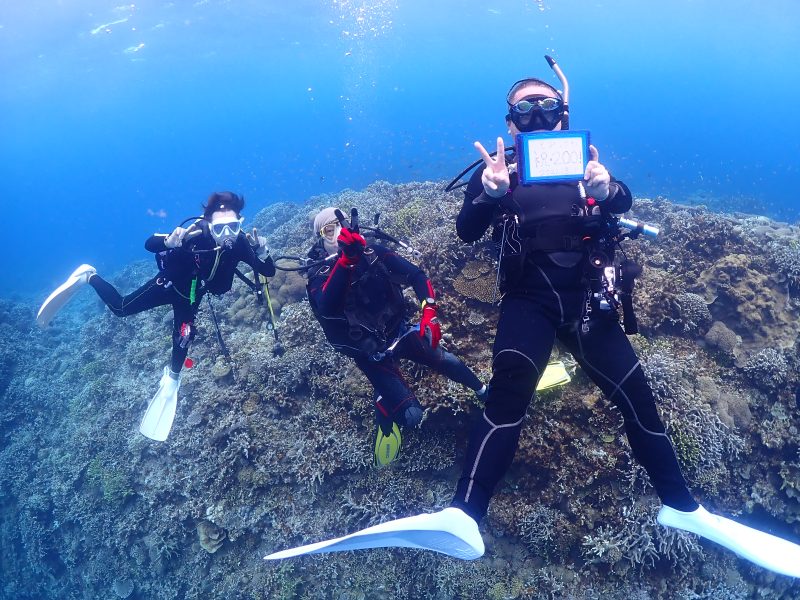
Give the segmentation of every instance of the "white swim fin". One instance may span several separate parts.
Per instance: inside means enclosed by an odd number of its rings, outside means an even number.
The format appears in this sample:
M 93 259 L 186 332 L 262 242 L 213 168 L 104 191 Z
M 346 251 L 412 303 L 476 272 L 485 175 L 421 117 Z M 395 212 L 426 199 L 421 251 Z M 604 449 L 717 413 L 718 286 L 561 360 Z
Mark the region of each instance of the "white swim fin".
M 485 548 L 476 522 L 459 508 L 450 507 L 435 513 L 418 515 L 391 521 L 364 529 L 346 536 L 273 553 L 263 558 L 270 560 L 287 558 L 307 554 L 313 554 L 382 547 L 406 547 L 430 550 L 465 560 L 477 559 L 484 554 Z
M 49 295 L 40 308 L 37 314 L 37 324 L 42 328 L 46 327 L 59 311 L 88 280 L 91 275 L 97 272 L 93 266 L 86 264 L 82 264 L 67 278 L 68 279 Z
M 794 577 L 800 577 L 800 546 L 782 538 L 749 527 L 727 518 L 712 514 L 701 506 L 693 512 L 682 512 L 667 506 L 662 506 L 657 517 L 658 522 L 663 525 L 689 531 L 725 547 L 742 557 L 770 571 Z
M 177 404 L 177 395 L 181 380 L 181 374 L 177 379 L 173 379 L 170 374 L 170 369 L 167 365 L 164 370 L 159 386 L 159 390 L 150 402 L 146 412 L 140 424 L 140 432 L 145 436 L 156 441 L 165 441 L 169 434 L 175 417 Z

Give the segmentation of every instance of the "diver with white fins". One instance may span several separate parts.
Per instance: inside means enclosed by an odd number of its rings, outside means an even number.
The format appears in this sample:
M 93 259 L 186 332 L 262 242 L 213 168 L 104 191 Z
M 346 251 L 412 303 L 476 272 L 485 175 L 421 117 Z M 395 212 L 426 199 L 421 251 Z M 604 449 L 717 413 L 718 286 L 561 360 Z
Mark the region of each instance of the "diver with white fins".
M 170 432 L 176 411 L 177 396 L 181 381 L 181 371 L 187 358 L 189 347 L 195 336 L 195 319 L 200 302 L 206 293 L 219 295 L 231 290 L 234 275 L 244 278 L 236 266 L 241 262 L 248 264 L 256 276 L 272 277 L 276 271 L 264 238 L 254 228 L 252 234 L 242 232 L 244 198 L 234 193 L 226 191 L 212 193 L 203 208 L 203 215 L 186 220 L 169 234 L 154 234 L 145 243 L 145 249 L 156 254 L 159 273 L 131 294 L 123 296 L 90 265 L 82 265 L 44 301 L 37 315 L 37 323 L 44 328 L 84 284 L 88 283 L 116 316 L 130 316 L 158 306 L 173 305 L 172 353 L 170 365 L 165 366 L 157 392 L 150 402 L 140 425 L 140 433 L 154 440 L 165 441 Z M 250 284 L 252 289 L 261 289 L 256 284 Z M 189 227 L 182 227 L 190 221 Z
M 630 297 L 638 268 L 614 258 L 620 239 L 658 232 L 635 223 L 631 232 L 622 235 L 620 226 L 631 228 L 630 222 L 618 218 L 632 206 L 632 196 L 625 184 L 612 178 L 599 160 L 598 149 L 588 144 L 588 132 L 570 132 L 570 138 L 585 134 L 586 154 L 574 178 L 529 178 L 531 144 L 554 139 L 567 140 L 568 123 L 569 84 L 553 58 L 545 57 L 563 84 L 563 93 L 541 79 L 527 78 L 514 83 L 507 95 L 506 126 L 518 143 L 513 155 L 506 156 L 502 138 L 498 138 L 494 158 L 476 141 L 483 165 L 470 178 L 457 222 L 458 236 L 467 243 L 480 239 L 491 225 L 500 249 L 498 281 L 503 294 L 493 353 L 492 374 L 484 409 L 472 426 L 462 474 L 450 507 L 438 512 L 390 521 L 344 537 L 270 554 L 267 559 L 362 548 L 397 546 L 422 548 L 464 559 L 478 559 L 485 550 L 478 528 L 497 486 L 513 462 L 526 411 L 549 358 L 556 338 L 571 352 L 583 370 L 620 411 L 634 457 L 644 467 L 663 505 L 658 515 L 658 523 L 697 534 L 770 571 L 800 578 L 800 545 L 707 512 L 690 493 L 640 363 L 625 334 L 637 332 Z M 618 309 L 622 308 L 624 331 L 619 322 Z M 547 132 L 537 138 L 532 132 Z

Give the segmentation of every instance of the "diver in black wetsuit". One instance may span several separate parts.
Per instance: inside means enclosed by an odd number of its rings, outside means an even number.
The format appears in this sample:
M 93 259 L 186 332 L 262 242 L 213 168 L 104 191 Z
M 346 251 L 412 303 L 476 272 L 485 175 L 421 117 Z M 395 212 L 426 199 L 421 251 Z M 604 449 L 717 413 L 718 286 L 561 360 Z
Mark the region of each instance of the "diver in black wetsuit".
M 326 208 L 317 215 L 314 226 L 321 239 L 309 251 L 309 257 L 316 261 L 328 257 L 332 259 L 309 270 L 307 289 L 311 306 L 328 340 L 336 350 L 352 358 L 374 387 L 377 430 L 375 460 L 376 466 L 383 466 L 395 459 L 402 443 L 399 426 L 415 426 L 422 420 L 423 410 L 414 393 L 403 378 L 398 366 L 398 359 L 403 358 L 425 365 L 474 391 L 480 396 L 486 389 L 470 369 L 456 357 L 439 346 L 441 336 L 433 287 L 424 272 L 414 265 L 383 246 L 370 244 L 357 232 L 340 226 L 333 208 Z M 403 286 L 411 286 L 421 303 L 422 316 L 419 326 L 412 326 L 407 323 L 406 304 L 402 291 Z M 341 254 L 333 261 L 341 247 Z
M 173 379 L 180 372 L 195 334 L 194 320 L 201 301 L 206 293 L 221 295 L 231 289 L 236 267 L 241 262 L 248 264 L 255 273 L 271 278 L 276 272 L 263 237 L 244 234 L 241 229 L 241 211 L 244 206 L 244 199 L 231 192 L 213 193 L 204 207 L 203 217 L 186 229 L 178 227 L 170 234 L 155 234 L 145 241 L 146 250 L 158 254 L 159 274 L 135 291 L 123 297 L 113 286 L 95 273 L 89 276 L 88 282 L 116 316 L 128 316 L 162 305 L 171 304 L 173 308 L 172 356 L 170 368 Z
M 176 397 L 180 381 L 180 373 L 188 353 L 188 348 L 195 336 L 195 319 L 201 299 L 208 292 L 218 295 L 230 291 L 237 264 L 246 262 L 256 274 L 270 277 L 275 274 L 275 268 L 266 245 L 266 239 L 253 230 L 253 235 L 241 231 L 243 198 L 231 192 L 219 192 L 211 194 L 204 208 L 203 216 L 195 220 L 188 228 L 178 227 L 170 234 L 154 234 L 145 243 L 145 249 L 157 254 L 159 273 L 134 292 L 123 296 L 90 265 L 82 265 L 42 305 L 37 320 L 41 326 L 46 326 L 60 308 L 85 283 L 91 285 L 113 313 L 118 316 L 129 316 L 159 306 L 172 304 L 173 311 L 172 354 L 169 367 L 165 367 L 159 390 L 154 400 Z
M 464 469 L 452 503 L 478 521 L 485 515 L 491 496 L 510 465 L 516 451 L 524 414 L 546 365 L 556 338 L 571 352 L 586 373 L 622 413 L 628 439 L 636 459 L 645 467 L 663 504 L 682 511 L 692 511 L 699 507 L 686 486 L 675 454 L 656 409 L 654 398 L 637 357 L 619 324 L 616 310 L 601 305 L 591 286 L 600 279 L 605 262 L 599 268 L 590 263 L 596 231 L 609 214 L 621 214 L 630 209 L 633 200 L 626 185 L 610 177 L 592 145 L 584 179 L 573 183 L 519 184 L 515 156 L 506 158 L 502 138 L 498 138 L 497 158 L 492 159 L 480 143 L 475 143 L 486 163 L 472 175 L 457 222 L 457 233 L 465 242 L 477 241 L 492 224 L 504 241 L 500 275 L 502 304 L 493 353 L 493 370 L 485 410 L 472 428 Z M 510 132 L 562 129 L 562 96 L 548 84 L 533 78 L 515 83 L 508 95 L 509 114 L 506 121 Z

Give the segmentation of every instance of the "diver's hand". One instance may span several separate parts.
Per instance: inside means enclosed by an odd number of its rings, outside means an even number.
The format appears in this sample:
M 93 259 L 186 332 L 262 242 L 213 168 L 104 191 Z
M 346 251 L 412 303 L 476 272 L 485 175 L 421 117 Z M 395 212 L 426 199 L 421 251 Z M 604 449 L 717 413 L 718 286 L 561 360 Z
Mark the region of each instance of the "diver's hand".
M 177 227 L 166 238 L 164 243 L 165 243 L 166 248 L 170 249 L 179 247 L 183 244 L 184 240 L 191 238 L 202 233 L 202 230 L 195 228 L 192 224 L 189 228 Z
M 609 195 L 610 176 L 607 170 L 599 161 L 599 152 L 595 146 L 589 145 L 590 159 L 587 165 L 584 176 L 586 182 L 586 192 L 588 196 L 592 197 L 599 202 L 605 201 Z
M 247 240 L 253 249 L 256 255 L 261 261 L 265 261 L 269 256 L 270 253 L 267 244 L 267 239 L 263 236 L 259 236 L 256 228 L 254 226 L 252 233 L 247 233 L 246 236 Z
M 366 239 L 358 233 L 346 228 L 342 228 L 337 240 L 339 248 L 342 250 L 342 255 L 338 260 L 345 266 L 351 266 L 357 263 L 360 259 L 366 246 Z
M 510 185 L 510 181 L 509 172 L 505 160 L 505 149 L 503 139 L 500 137 L 497 138 L 497 154 L 493 159 L 480 142 L 476 141 L 474 145 L 481 155 L 485 163 L 486 167 L 483 171 L 481 178 L 485 193 L 492 198 L 500 198 L 505 195 Z
M 435 349 L 438 345 L 441 338 L 441 328 L 437 316 L 437 307 L 434 303 L 423 303 L 422 314 L 419 327 L 419 337 L 425 337 L 429 332 L 430 336 L 431 347 Z

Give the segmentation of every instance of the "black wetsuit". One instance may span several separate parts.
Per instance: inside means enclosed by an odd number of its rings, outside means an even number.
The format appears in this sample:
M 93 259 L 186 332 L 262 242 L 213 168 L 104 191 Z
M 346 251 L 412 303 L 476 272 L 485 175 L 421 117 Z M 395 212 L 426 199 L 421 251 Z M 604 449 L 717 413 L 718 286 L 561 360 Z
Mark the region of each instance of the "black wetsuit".
M 116 316 L 128 316 L 159 306 L 171 304 L 173 308 L 173 326 L 171 368 L 174 373 L 180 372 L 195 332 L 194 320 L 203 296 L 208 292 L 218 295 L 231 290 L 235 269 L 240 262 L 245 262 L 257 273 L 269 277 L 275 275 L 275 268 L 270 256 L 266 261 L 259 260 L 244 234 L 240 232 L 232 249 L 215 251 L 216 244 L 207 229 L 203 234 L 184 246 L 170 250 L 165 247 L 166 236 L 157 234 L 150 237 L 145 243 L 145 247 L 149 252 L 158 253 L 159 274 L 135 291 L 123 297 L 112 285 L 96 274 L 90 277 L 89 283 Z
M 587 199 L 578 184 L 540 184 L 519 187 L 516 174 L 511 174 L 511 190 L 498 202 L 484 195 L 481 180 L 482 169 L 478 169 L 470 180 L 456 225 L 459 237 L 468 242 L 478 240 L 493 223 L 497 240 L 502 238 L 502 219 L 507 218 L 501 274 L 503 297 L 493 352 L 493 372 L 485 408 L 472 427 L 464 468 L 452 502 L 478 521 L 485 515 L 492 493 L 513 462 L 526 409 L 534 396 L 536 385 L 546 366 L 556 337 L 573 354 L 579 365 L 623 415 L 626 434 L 636 459 L 644 466 L 663 503 L 679 510 L 693 510 L 698 506 L 688 490 L 672 446 L 656 409 L 654 398 L 643 371 L 613 309 L 604 310 L 589 292 L 590 282 L 598 271 L 588 265 L 591 233 L 603 219 L 599 211 L 620 214 L 631 208 L 632 197 L 624 183 L 612 179 L 609 198 L 599 206 Z
M 419 328 L 408 324 L 402 288 L 411 285 L 420 301 L 433 296 L 433 291 L 424 271 L 383 246 L 369 244 L 355 267 L 347 268 L 333 262 L 310 269 L 307 289 L 309 300 L 330 344 L 338 351 L 352 358 L 374 387 L 376 415 L 385 432 L 394 421 L 401 425 L 415 425 L 404 421 L 404 409 L 418 402 L 413 391 L 404 380 L 398 366 L 398 359 L 403 358 L 425 365 L 453 380 L 476 391 L 483 387 L 473 372 L 456 357 L 439 346 L 434 349 L 427 338 L 419 336 Z M 320 241 L 308 254 L 314 261 L 327 255 Z

